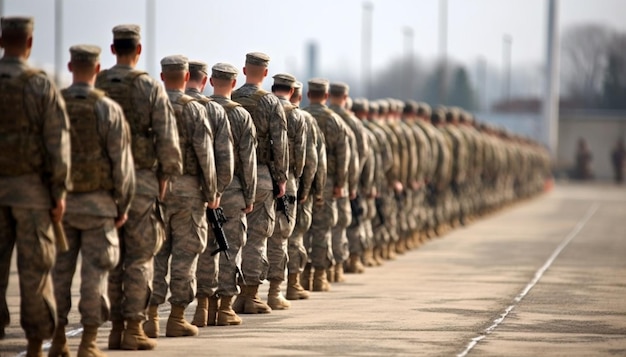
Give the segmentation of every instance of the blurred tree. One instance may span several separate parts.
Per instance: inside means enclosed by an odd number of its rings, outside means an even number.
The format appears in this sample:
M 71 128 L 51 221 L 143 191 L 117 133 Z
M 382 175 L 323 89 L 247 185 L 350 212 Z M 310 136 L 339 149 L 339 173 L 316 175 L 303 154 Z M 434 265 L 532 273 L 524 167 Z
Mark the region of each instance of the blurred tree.
M 613 41 L 608 58 L 606 69 L 604 74 L 603 91 L 603 106 L 607 109 L 626 109 L 626 34 L 616 35 Z
M 597 107 L 601 101 L 602 84 L 611 42 L 613 38 L 613 31 L 603 25 L 590 24 L 572 26 L 564 31 L 562 39 L 562 67 L 561 71 L 563 86 L 562 90 L 564 95 L 568 97 L 583 108 L 590 108 Z
M 467 71 L 464 66 L 460 66 L 455 71 L 448 97 L 448 103 L 451 105 L 460 107 L 469 110 L 476 110 L 476 97 L 472 86 L 469 79 Z

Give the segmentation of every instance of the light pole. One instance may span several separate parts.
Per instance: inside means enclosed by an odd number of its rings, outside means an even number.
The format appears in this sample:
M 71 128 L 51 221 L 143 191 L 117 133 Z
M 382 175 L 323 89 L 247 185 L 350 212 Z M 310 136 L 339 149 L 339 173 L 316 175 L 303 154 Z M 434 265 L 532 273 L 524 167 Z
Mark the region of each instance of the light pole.
M 446 85 L 447 77 L 447 32 L 448 28 L 447 21 L 447 0 L 440 0 L 439 15 L 439 43 L 440 61 L 438 91 L 438 98 L 439 104 L 445 104 L 447 93 Z
M 414 40 L 414 31 L 410 26 L 406 26 L 402 28 L 404 43 L 404 52 L 405 74 L 403 77 L 404 84 L 403 88 L 404 92 L 403 94 L 406 99 L 411 99 L 413 95 L 414 72 L 413 74 L 414 58 L 413 48 Z
M 55 0 L 55 39 L 54 43 L 55 47 L 55 80 L 58 87 L 62 87 L 61 79 L 64 68 L 63 63 L 63 31 L 63 0 Z
M 362 76 L 361 80 L 363 87 L 365 97 L 370 98 L 372 94 L 371 89 L 371 79 L 372 35 L 372 22 L 373 4 L 367 1 L 362 4 L 362 44 L 361 62 Z
M 505 34 L 503 37 L 503 59 L 504 77 L 504 81 L 503 88 L 504 98 L 507 104 L 511 99 L 511 63 L 512 39 L 511 35 Z
M 158 76 L 158 72 L 155 68 L 156 61 L 155 57 L 156 49 L 156 40 L 155 42 L 156 34 L 156 0 L 146 0 L 146 34 L 147 39 L 146 44 L 147 45 L 146 52 L 146 66 L 148 73 L 154 76 Z
M 545 73 L 545 89 L 543 105 L 543 130 L 546 136 L 544 139 L 550 150 L 553 160 L 557 159 L 558 133 L 559 99 L 559 40 L 558 21 L 559 15 L 558 0 L 550 0 L 548 3 L 548 13 L 546 37 L 547 37 Z

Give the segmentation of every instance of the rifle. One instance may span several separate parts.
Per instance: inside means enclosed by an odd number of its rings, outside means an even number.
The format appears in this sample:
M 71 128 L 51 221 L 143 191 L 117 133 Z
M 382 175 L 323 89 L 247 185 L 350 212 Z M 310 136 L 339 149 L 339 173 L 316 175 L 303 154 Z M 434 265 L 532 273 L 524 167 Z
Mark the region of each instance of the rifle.
M 221 207 L 215 209 L 207 208 L 206 211 L 207 218 L 211 225 L 218 246 L 219 247 L 210 254 L 213 256 L 223 251 L 227 259 L 230 260 L 228 252 L 229 247 L 224 230 L 222 224 L 227 222 L 227 218 L 225 216 Z
M 226 258 L 226 259 L 230 261 L 230 257 L 228 252 L 229 246 L 225 233 L 223 229 L 223 223 L 226 223 L 228 220 L 224 214 L 223 209 L 220 207 L 216 209 L 207 208 L 206 211 L 207 218 L 210 223 L 215 236 L 215 239 L 219 247 L 211 253 L 211 257 L 219 253 L 219 252 L 223 252 Z M 244 285 L 246 285 L 244 276 L 239 266 L 235 264 L 237 272 L 241 278 Z
M 376 214 L 379 220 L 381 225 L 385 225 L 386 221 L 383 211 L 384 207 L 384 203 L 382 198 L 381 197 L 377 197 L 376 196 L 375 201 Z
M 276 197 L 279 193 L 279 188 L 276 182 L 272 178 L 273 191 L 277 204 L 276 211 L 282 211 L 285 216 L 287 220 L 288 224 L 291 224 L 291 220 L 288 214 L 289 206 L 291 204 L 295 204 L 296 198 L 295 196 L 285 194 L 281 197 Z
M 350 200 L 350 204 L 353 222 L 357 225 L 360 224 L 360 219 L 363 215 L 364 211 L 362 206 L 361 205 L 361 198 L 357 194 L 356 198 Z

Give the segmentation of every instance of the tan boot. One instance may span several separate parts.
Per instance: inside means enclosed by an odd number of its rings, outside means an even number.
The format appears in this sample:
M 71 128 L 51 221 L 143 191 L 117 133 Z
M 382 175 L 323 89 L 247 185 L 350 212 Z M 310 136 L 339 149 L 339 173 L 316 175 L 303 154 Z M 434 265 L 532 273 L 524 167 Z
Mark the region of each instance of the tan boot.
M 314 273 L 313 282 L 313 291 L 329 291 L 330 289 L 330 284 L 327 279 L 327 275 L 326 270 L 319 268 L 321 269 L 315 269 Z
M 210 326 L 215 326 L 216 324 L 218 311 L 218 307 L 220 302 L 219 300 L 221 300 L 215 295 L 214 295 L 208 298 L 208 308 L 207 325 Z
M 194 316 L 191 324 L 199 327 L 203 327 L 207 325 L 208 315 L 208 310 L 209 298 L 204 296 L 196 297 L 197 304 Z
M 112 320 L 112 327 L 108 339 L 108 350 L 121 350 L 122 335 L 125 329 L 125 325 L 123 320 Z
M 350 255 L 348 263 L 348 268 L 345 272 L 361 274 L 365 271 L 365 268 L 361 261 L 361 258 L 357 255 Z
M 373 248 L 371 247 L 364 250 L 363 255 L 362 264 L 366 267 L 372 267 L 377 266 L 376 262 L 374 261 L 373 252 Z
M 375 247 L 373 251 L 373 257 L 374 261 L 376 264 L 376 266 L 380 266 L 383 265 L 384 261 L 383 256 L 383 251 L 381 247 Z
M 258 294 L 259 285 L 242 285 L 241 288 L 242 292 L 237 298 L 232 309 L 237 313 L 253 314 L 264 313 L 271 313 L 271 308 L 261 300 Z
M 81 339 L 80 345 L 79 345 L 77 353 L 77 357 L 103 357 L 107 356 L 97 347 L 97 338 L 98 326 L 94 325 L 85 325 Z
M 287 292 L 286 297 L 289 300 L 308 299 L 310 294 L 299 284 L 300 278 L 300 273 L 289 273 L 288 276 Z
M 326 269 L 326 278 L 329 283 L 335 282 L 335 265 L 333 265 Z
M 217 320 L 216 322 L 218 326 L 240 325 L 242 323 L 242 319 L 236 314 L 232 307 L 233 296 L 220 296 L 220 303 L 217 315 Z
M 300 276 L 300 284 L 304 290 L 312 291 L 312 283 L 311 264 L 307 263 L 304 268 L 303 272 Z
M 146 335 L 151 338 L 157 338 L 159 334 L 159 322 L 158 309 L 158 305 L 151 305 L 148 307 L 147 320 L 143 322 L 143 329 Z
M 406 253 L 406 238 L 402 238 L 394 245 L 395 249 L 395 253 L 399 254 L 403 254 Z
M 121 349 L 126 350 L 151 350 L 155 348 L 157 344 L 156 341 L 151 339 L 147 337 L 143 329 L 142 321 L 138 320 L 126 320 L 126 328 L 122 334 L 122 338 Z
M 395 247 L 396 243 L 394 242 L 390 242 L 387 247 L 388 251 L 388 255 L 387 255 L 389 260 L 395 260 L 397 256 Z
M 175 305 L 171 305 L 171 312 L 167 322 L 166 329 L 166 337 L 175 337 L 194 336 L 198 335 L 198 328 L 185 320 L 184 315 L 185 310 L 185 306 Z
M 334 278 L 334 282 L 338 283 L 342 283 L 346 281 L 344 274 L 344 263 L 340 263 L 335 266 L 334 273 L 335 273 Z
M 42 345 L 43 341 L 40 339 L 28 339 L 27 352 L 26 356 L 29 357 L 43 357 Z
M 55 330 L 51 346 L 48 353 L 48 357 L 69 357 L 70 355 L 69 347 L 67 343 L 65 332 L 65 326 L 61 325 L 58 325 Z
M 274 310 L 285 310 L 290 308 L 291 304 L 281 293 L 280 284 L 281 286 L 282 281 L 278 280 L 270 280 L 270 287 L 268 293 L 268 297 L 267 304 Z

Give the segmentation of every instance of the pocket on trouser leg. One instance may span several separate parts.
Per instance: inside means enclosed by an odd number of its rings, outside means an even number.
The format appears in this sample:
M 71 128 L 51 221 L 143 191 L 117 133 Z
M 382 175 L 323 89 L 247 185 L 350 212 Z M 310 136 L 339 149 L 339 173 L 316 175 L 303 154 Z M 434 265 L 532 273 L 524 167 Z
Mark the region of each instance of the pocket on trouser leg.
M 111 312 L 110 306 L 110 302 L 107 295 L 105 294 L 101 295 L 100 299 L 101 311 L 101 316 L 102 322 L 111 320 L 110 319 L 110 310 Z
M 33 248 L 33 254 L 29 260 L 39 271 L 48 271 L 53 267 L 56 255 L 56 249 L 54 241 L 54 235 L 52 226 L 49 220 L 38 220 L 34 222 L 35 226 L 37 241 Z
M 104 232 L 104 238 L 105 238 L 102 242 L 101 253 L 98 258 L 98 267 L 107 270 L 111 270 L 118 264 L 120 257 L 119 240 L 119 236 L 112 220 L 107 222 L 103 228 Z
M 191 213 L 192 223 L 191 228 L 193 232 L 187 237 L 185 247 L 184 249 L 188 252 L 197 254 L 201 254 L 205 250 L 207 246 L 208 232 L 208 224 L 206 218 L 203 211 L 195 211 Z

